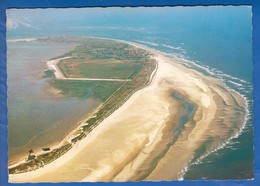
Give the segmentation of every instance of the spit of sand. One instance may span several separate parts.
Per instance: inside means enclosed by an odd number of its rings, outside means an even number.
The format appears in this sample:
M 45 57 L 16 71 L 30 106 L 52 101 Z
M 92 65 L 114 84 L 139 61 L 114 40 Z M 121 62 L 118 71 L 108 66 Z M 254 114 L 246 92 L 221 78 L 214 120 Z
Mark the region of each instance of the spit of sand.
M 245 100 L 238 94 L 227 87 L 220 81 L 204 75 L 184 65 L 181 60 L 169 58 L 158 52 L 151 50 L 157 62 L 158 66 L 151 83 L 146 87 L 137 92 L 124 104 L 101 123 L 85 138 L 79 142 L 68 152 L 56 160 L 40 169 L 30 172 L 19 174 L 9 175 L 9 181 L 14 182 L 71 182 L 120 181 L 153 180 L 171 180 L 178 179 L 185 166 L 193 159 L 195 154 L 202 144 L 210 138 L 213 139 L 206 148 L 207 152 L 212 151 L 231 137 L 241 129 L 245 115 Z M 184 108 L 182 100 L 172 97 L 173 91 L 194 106 L 195 110 L 193 115 L 186 122 L 181 131 L 179 128 L 180 120 L 184 113 Z

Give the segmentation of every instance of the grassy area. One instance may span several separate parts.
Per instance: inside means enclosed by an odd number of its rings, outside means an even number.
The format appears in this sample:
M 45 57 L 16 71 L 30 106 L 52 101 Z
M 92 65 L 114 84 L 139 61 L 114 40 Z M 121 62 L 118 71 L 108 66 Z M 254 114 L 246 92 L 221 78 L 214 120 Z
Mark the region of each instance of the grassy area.
M 49 70 L 45 70 L 43 74 L 43 77 L 46 78 L 54 78 L 55 76 L 53 72 L 54 71 Z
M 147 52 L 141 49 L 138 49 L 130 45 L 124 43 L 120 43 L 115 41 L 111 41 L 98 39 L 88 39 L 78 46 L 72 51 L 60 57 L 69 56 L 73 58 L 62 60 L 58 65 L 59 67 L 66 77 L 74 77 L 97 78 L 104 78 L 127 79 L 133 77 L 142 67 L 142 66 L 145 61 L 150 56 Z
M 129 78 L 141 68 L 141 64 L 128 63 L 114 64 L 96 64 L 90 63 L 92 64 L 84 64 L 76 65 L 72 67 L 68 68 L 66 68 L 66 72 L 70 72 L 65 74 L 68 77 L 79 77 L 98 78 L 108 78 L 123 79 L 127 79 Z
M 143 68 L 150 60 L 150 55 L 146 50 L 139 49 L 127 44 L 110 40 L 96 39 L 88 39 L 90 38 L 80 41 L 78 46 L 74 48 L 75 49 L 61 56 L 62 57 L 70 56 L 71 58 L 63 60 L 59 63 L 59 67 L 66 77 L 77 77 L 96 78 L 133 79 Z M 53 80 L 51 85 L 60 90 L 66 96 L 84 98 L 92 96 L 104 101 L 114 93 L 124 82 L 113 82 L 83 81 Z
M 82 99 L 86 99 L 92 96 L 93 97 L 98 99 L 102 101 L 104 101 L 114 93 L 124 82 L 113 82 L 93 81 L 83 81 L 63 80 L 54 80 L 56 79 L 52 80 L 52 86 L 53 86 L 58 89 L 61 90 L 63 95 L 71 97 L 77 97 Z

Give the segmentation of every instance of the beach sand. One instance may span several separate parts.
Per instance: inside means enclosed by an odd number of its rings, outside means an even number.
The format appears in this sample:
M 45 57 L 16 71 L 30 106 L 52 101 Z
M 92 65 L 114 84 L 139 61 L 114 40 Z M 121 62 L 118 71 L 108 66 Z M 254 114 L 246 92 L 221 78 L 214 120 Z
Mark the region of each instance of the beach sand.
M 9 182 L 83 182 L 110 181 L 166 180 L 173 180 L 180 179 L 183 172 L 188 164 L 195 156 L 198 149 L 209 139 L 215 139 L 207 145 L 206 150 L 208 152 L 212 151 L 238 132 L 241 129 L 245 115 L 245 101 L 241 96 L 227 87 L 219 80 L 204 75 L 194 70 L 183 65 L 181 60 L 170 58 L 163 55 L 161 53 L 150 50 L 153 54 L 158 64 L 158 68 L 152 81 L 148 86 L 138 91 L 133 95 L 118 109 L 102 122 L 85 138 L 74 145 L 72 149 L 62 156 L 51 163 L 35 171 L 19 174 L 9 175 Z M 194 106 L 194 113 L 185 124 L 182 129 L 179 125 L 181 117 L 185 115 L 184 99 L 190 104 Z M 178 93 L 184 100 L 176 99 L 172 96 L 173 92 Z

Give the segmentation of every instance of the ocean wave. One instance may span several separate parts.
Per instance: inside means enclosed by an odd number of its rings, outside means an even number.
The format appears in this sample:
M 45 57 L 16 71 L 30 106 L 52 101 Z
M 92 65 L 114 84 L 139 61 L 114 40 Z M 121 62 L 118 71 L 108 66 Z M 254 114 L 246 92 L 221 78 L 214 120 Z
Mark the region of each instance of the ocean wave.
M 177 50 L 184 51 L 184 49 L 180 47 L 174 47 L 169 45 L 163 44 L 162 45 L 162 46 L 172 49 Z
M 137 42 L 150 45 L 155 46 L 159 46 L 159 44 L 151 42 L 144 41 L 138 40 L 134 40 Z
M 235 85 L 240 87 L 243 86 L 242 84 L 234 82 L 234 81 L 229 80 L 226 82 L 228 82 Z
M 227 139 L 227 140 L 211 151 L 206 153 L 202 155 L 198 158 L 190 163 L 186 165 L 185 169 L 182 171 L 180 172 L 186 172 L 181 174 L 184 174 L 182 175 L 183 179 L 185 175 L 189 169 L 189 167 L 193 165 L 197 165 L 201 164 L 204 159 L 210 155 L 214 153 L 215 154 L 220 150 L 226 148 L 228 148 L 232 150 L 237 150 L 237 149 L 231 146 L 228 146 L 228 145 L 237 143 L 232 141 L 233 140 L 239 137 L 242 133 L 246 127 L 246 125 L 249 119 L 251 114 L 249 114 L 249 106 L 248 108 L 249 103 L 248 99 L 243 95 L 232 89 L 233 91 L 237 93 L 242 96 L 245 102 L 246 107 L 245 108 L 245 112 L 244 121 L 242 125 L 238 131 L 232 136 Z
M 183 181 L 184 179 L 185 174 L 188 172 L 190 166 L 190 162 L 188 162 L 183 168 L 179 174 L 178 173 L 177 180 L 179 181 Z
M 188 57 L 184 56 L 183 54 L 177 53 L 168 53 L 171 54 L 173 56 L 178 57 L 176 58 L 188 60 Z
M 246 81 L 232 76 L 224 73 L 222 71 L 223 75 L 224 76 L 231 79 L 236 80 L 243 83 L 247 84 L 251 84 L 250 83 Z
M 199 63 L 198 61 L 194 61 L 190 60 L 189 59 L 188 57 L 183 55 L 184 54 L 179 55 L 181 54 L 172 53 L 168 53 L 168 55 L 172 56 L 178 59 L 178 58 L 192 65 L 197 68 L 202 70 L 210 75 L 214 77 L 216 77 L 222 80 L 229 79 L 230 83 L 235 84 L 239 87 L 240 86 L 244 86 L 243 84 L 251 85 L 250 84 L 250 83 L 242 79 L 226 74 L 220 70 L 215 68 L 210 68 L 209 66 L 200 64 Z
M 228 144 L 231 145 L 236 145 L 241 143 L 238 141 L 232 141 Z
M 185 58 L 186 62 L 187 62 L 200 69 L 203 70 L 209 74 L 213 76 L 214 75 L 216 74 L 211 70 L 210 69 L 209 67 L 205 65 L 203 66 L 196 63 L 197 62 L 190 61 L 186 59 Z

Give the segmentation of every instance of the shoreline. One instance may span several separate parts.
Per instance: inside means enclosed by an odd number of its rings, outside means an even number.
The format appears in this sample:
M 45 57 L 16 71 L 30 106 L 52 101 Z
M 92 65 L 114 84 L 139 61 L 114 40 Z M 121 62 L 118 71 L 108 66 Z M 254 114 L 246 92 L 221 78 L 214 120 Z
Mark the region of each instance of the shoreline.
M 64 162 L 69 162 L 83 151 L 82 147 L 86 147 L 93 141 L 97 140 L 96 138 L 107 130 L 118 123 L 111 120 L 118 121 L 117 116 L 123 120 L 127 116 L 122 116 L 123 111 L 129 108 L 134 108 L 133 103 L 141 97 L 143 99 L 147 90 L 152 96 L 157 96 L 158 101 L 159 99 L 158 95 L 152 94 L 151 91 L 159 89 L 165 92 L 165 91 L 173 88 L 171 81 L 166 79 L 166 78 L 174 76 L 170 73 L 174 72 L 177 73 L 178 80 L 174 81 L 174 88 L 180 91 L 184 95 L 185 99 L 190 100 L 199 105 L 202 111 L 206 115 L 197 114 L 193 117 L 198 123 L 198 128 L 195 133 L 193 130 L 190 134 L 195 142 L 191 142 L 196 146 L 196 143 L 201 143 L 200 135 L 203 135 L 203 131 L 207 131 L 211 126 L 202 126 L 199 121 L 203 119 L 208 122 L 212 120 L 213 121 L 217 108 L 214 98 L 211 94 L 214 88 L 209 88 L 205 82 L 210 81 L 216 83 L 220 83 L 215 78 L 207 77 L 194 70 L 187 71 L 184 66 L 180 61 L 178 62 L 165 56 L 160 52 L 141 46 L 138 44 L 135 45 L 131 44 L 131 45 L 142 49 L 147 50 L 153 54 L 158 64 L 158 70 L 151 74 L 155 76 L 151 80 L 152 82 L 146 87 L 134 93 L 126 102 L 103 121 L 86 137 L 81 140 L 66 153 L 49 164 L 45 165 L 45 167 L 38 169 L 33 172 L 29 172 L 15 175 L 10 175 L 10 181 L 17 180 L 23 180 L 21 177 L 26 175 L 26 180 L 36 180 L 45 174 L 46 174 L 47 170 L 51 170 L 55 165 L 55 171 L 64 165 Z M 148 135 L 149 137 L 148 143 L 145 136 L 140 136 L 140 140 L 136 138 L 136 147 L 133 147 L 133 151 L 139 151 L 134 148 L 143 147 L 152 150 L 159 140 L 161 135 L 159 131 L 163 129 L 164 124 L 162 122 L 153 133 Z M 134 169 L 127 166 L 121 169 L 121 177 L 120 173 L 113 179 L 114 181 L 131 180 L 131 178 L 134 173 Z M 136 158 L 128 157 L 132 160 L 127 160 L 129 166 L 131 161 L 132 167 L 134 166 L 136 170 L 144 163 L 145 155 L 143 154 L 135 154 Z M 96 172 L 80 180 L 82 181 L 89 181 L 99 179 L 106 181 L 105 176 L 110 169 L 100 170 L 104 177 L 101 179 Z M 181 84 L 185 80 L 185 76 L 189 80 L 197 91 L 196 95 L 191 95 L 192 89 L 186 87 L 176 88 L 176 86 L 185 86 Z M 193 150 L 189 149 L 190 153 L 180 163 L 179 168 L 174 171 L 179 173 L 184 169 L 183 163 L 191 160 Z M 150 180 L 152 180 L 162 173 L 156 173 L 157 169 L 159 170 L 162 164 L 158 164 Z M 180 145 L 182 138 L 173 145 L 174 152 L 177 152 L 182 147 L 177 145 L 179 141 Z M 203 80 L 198 80 L 190 78 L 190 74 L 200 77 Z M 167 115 L 169 116 L 170 111 L 165 107 L 165 112 L 162 116 Z M 164 100 L 163 103 L 169 105 L 169 100 L 162 96 Z M 171 64 L 170 60 L 176 62 L 176 64 Z M 212 113 L 206 111 L 207 109 L 211 109 Z M 103 123 L 110 123 L 109 127 L 106 125 Z M 181 74 L 181 72 L 185 72 L 188 74 Z M 214 95 L 220 95 L 215 92 Z M 132 42 L 124 42 L 129 44 Z M 161 105 L 161 101 L 157 103 Z M 162 82 L 162 85 L 158 84 Z M 149 103 L 148 99 L 146 103 Z
M 38 149 L 35 154 L 37 158 L 37 156 L 44 155 L 63 147 L 67 144 L 71 144 L 71 148 L 78 140 L 80 141 L 81 139 L 85 137 L 84 130 L 83 128 L 88 125 L 87 122 L 88 120 L 96 117 L 96 114 L 93 118 L 93 114 L 98 113 L 102 107 L 104 107 L 107 103 L 123 86 L 123 84 L 119 89 L 110 96 L 105 102 L 101 104 L 93 111 L 89 114 L 87 118 L 86 117 L 78 122 L 77 127 L 67 135 L 61 141 L 56 143 L 55 145 L 52 145 L 49 147 L 52 151 L 44 152 Z M 66 59 L 71 58 L 69 55 L 69 57 L 65 57 L 48 60 L 46 66 L 47 64 L 48 69 L 53 71 L 55 75 L 56 79 L 67 80 L 74 79 L 72 78 L 66 78 L 61 71 L 57 66 L 57 62 L 58 64 L 62 59 Z M 88 80 L 92 80 L 97 81 L 95 80 L 101 81 L 99 80 L 106 81 L 119 81 L 130 82 L 133 80 L 123 79 L 124 80 L 118 79 L 92 79 L 94 78 L 88 79 L 87 77 Z M 23 160 L 8 166 L 8 169 L 11 169 L 28 162 L 25 160 Z M 156 66 L 155 69 L 150 73 L 153 74 L 153 75 L 149 76 L 150 80 L 148 81 L 147 82 L 145 86 L 150 83 L 152 76 L 154 75 L 157 68 Z M 115 109 L 117 109 L 117 106 L 123 105 L 125 101 L 127 101 L 129 95 L 127 95 L 127 97 L 122 100 L 124 102 L 118 104 Z M 93 126 L 89 132 L 87 130 L 87 134 L 88 133 L 94 129 L 92 128 L 96 126 Z M 30 172 L 33 170 L 28 170 L 30 171 L 22 172 L 23 173 Z M 98 124 L 101 121 L 97 121 Z M 72 141 L 76 139 L 76 142 Z M 55 160 L 56 158 L 52 159 Z M 152 60 L 152 58 L 149 59 Z M 141 87 L 136 87 L 139 88 Z M 107 113 L 110 114 L 112 113 Z M 17 173 L 20 174 L 22 173 Z M 82 136 L 83 133 L 83 137 Z
M 67 104 L 57 97 L 56 97 L 45 89 L 48 85 L 49 80 L 44 75 L 44 71 L 46 67 L 46 61 L 57 55 L 61 55 L 70 51 L 76 46 L 72 43 L 56 43 L 42 40 L 35 38 L 31 38 L 33 40 L 19 41 L 19 46 L 27 45 L 30 46 L 39 46 L 44 49 L 46 49 L 46 53 L 42 55 L 37 53 L 30 55 L 33 57 L 28 59 L 21 57 L 21 66 L 31 70 L 28 71 L 28 76 L 19 74 L 17 77 L 17 81 L 12 78 L 15 74 L 11 71 L 10 73 L 9 88 L 14 89 L 19 81 L 19 85 L 18 87 L 27 89 L 29 91 L 31 84 L 30 78 L 34 82 L 33 86 L 36 86 L 36 90 L 30 91 L 38 93 L 34 96 L 40 97 L 47 100 L 47 102 L 35 107 L 39 108 L 46 109 L 48 105 L 54 105 L 50 103 L 53 101 L 62 104 Z M 30 132 L 30 125 L 32 125 L 34 118 L 30 113 L 30 108 L 28 113 L 32 118 L 28 120 L 28 127 L 27 124 L 24 128 L 24 130 L 29 131 L 26 135 L 18 132 L 17 138 L 21 137 L 22 143 L 18 142 L 12 142 L 12 139 L 10 138 L 8 155 L 8 165 L 9 165 L 25 160 L 27 157 L 29 148 L 35 151 L 41 151 L 41 148 L 51 146 L 60 142 L 63 138 L 70 131 L 74 128 L 71 124 L 77 122 L 81 119 L 82 114 L 78 114 L 70 118 L 64 122 L 63 117 L 65 115 L 62 115 L 49 119 L 49 123 L 43 120 L 38 123 L 36 118 L 36 125 L 38 126 L 42 123 L 47 125 L 42 126 L 42 130 L 38 130 L 36 129 Z M 11 123 L 10 134 L 15 133 L 11 128 L 16 127 L 21 122 L 26 122 L 28 117 L 21 117 L 21 120 L 10 121 Z M 83 109 L 85 114 L 90 108 L 84 105 L 80 105 L 79 109 L 75 108 L 78 110 L 82 110 L 83 114 Z M 13 46 L 17 44 L 14 43 L 10 43 L 10 53 L 14 52 L 21 49 L 13 49 L 12 45 Z M 28 103 L 32 100 L 38 99 L 36 98 L 31 98 L 25 99 L 21 98 L 17 98 L 19 101 L 23 100 Z M 14 90 L 9 96 L 13 101 L 14 96 L 12 95 L 17 95 Z M 26 49 L 22 47 L 20 52 L 24 53 Z M 10 106 L 14 106 L 15 102 L 14 104 L 11 100 Z M 8 113 L 12 115 L 18 110 Z M 58 129 L 62 121 L 62 128 Z M 36 114 L 41 114 L 41 112 L 35 111 Z M 35 57 L 38 61 L 31 60 Z M 29 93 L 30 97 L 34 95 Z M 13 61 L 13 57 L 9 59 Z M 74 103 L 77 101 L 71 101 Z M 91 103 L 92 106 L 95 103 Z
M 77 136 L 77 133 L 84 124 L 86 120 L 87 120 L 92 117 L 92 115 L 98 111 L 98 109 L 103 105 L 101 104 L 100 103 L 98 107 L 97 105 L 97 108 L 90 112 L 85 115 L 87 116 L 83 116 L 81 120 L 78 121 L 73 130 L 68 132 L 68 133 L 61 141 L 57 142 L 53 142 L 53 145 L 49 145 L 49 148 L 52 150 L 57 149 L 61 147 L 66 143 L 69 141 L 70 141 Z M 23 160 L 13 163 L 9 165 L 8 164 L 8 169 L 13 168 L 23 163 L 26 163 L 25 157 L 23 156 L 24 157 L 19 159 L 23 159 Z M 48 151 L 36 150 L 38 151 L 34 151 L 34 154 L 37 156 L 42 155 L 48 153 Z

